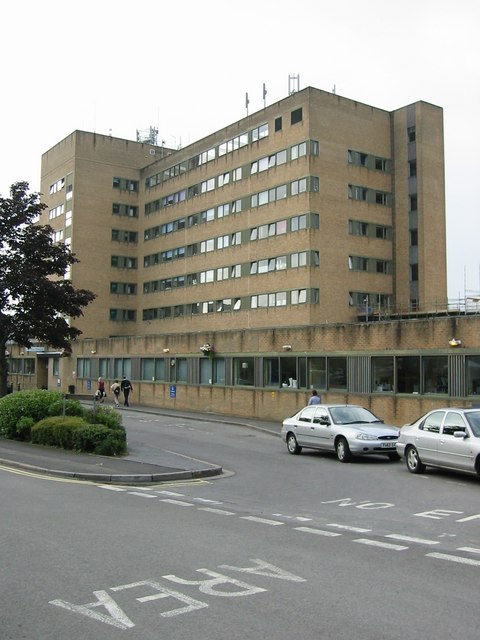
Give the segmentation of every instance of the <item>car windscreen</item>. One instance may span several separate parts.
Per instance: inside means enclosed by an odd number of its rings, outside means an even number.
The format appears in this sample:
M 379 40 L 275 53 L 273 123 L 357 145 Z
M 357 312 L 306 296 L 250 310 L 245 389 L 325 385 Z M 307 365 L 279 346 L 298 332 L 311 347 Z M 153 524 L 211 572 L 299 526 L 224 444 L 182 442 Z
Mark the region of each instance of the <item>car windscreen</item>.
M 471 411 L 464 414 L 471 428 L 474 435 L 480 438 L 480 411 Z
M 378 423 L 382 422 L 379 418 L 363 407 L 343 406 L 339 407 L 331 407 L 330 410 L 333 420 L 336 424 L 371 423 Z

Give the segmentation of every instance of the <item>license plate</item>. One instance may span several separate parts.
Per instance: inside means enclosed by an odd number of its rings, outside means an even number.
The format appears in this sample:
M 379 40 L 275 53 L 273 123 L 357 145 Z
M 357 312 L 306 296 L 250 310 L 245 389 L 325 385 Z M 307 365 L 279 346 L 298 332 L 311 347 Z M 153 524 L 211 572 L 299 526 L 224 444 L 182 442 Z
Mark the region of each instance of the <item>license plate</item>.
M 382 444 L 382 448 L 390 449 L 394 449 L 395 447 L 395 442 L 385 442 L 383 443 Z

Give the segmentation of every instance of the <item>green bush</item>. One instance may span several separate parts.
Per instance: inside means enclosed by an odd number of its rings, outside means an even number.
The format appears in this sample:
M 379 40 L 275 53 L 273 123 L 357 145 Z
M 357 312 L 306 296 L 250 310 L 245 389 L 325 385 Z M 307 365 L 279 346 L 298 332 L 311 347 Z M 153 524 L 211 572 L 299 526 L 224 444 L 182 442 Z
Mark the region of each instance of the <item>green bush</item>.
M 31 429 L 34 424 L 34 419 L 28 416 L 23 416 L 18 422 L 16 426 L 16 430 L 17 436 L 19 440 L 28 441 L 31 439 Z
M 17 430 L 17 425 L 22 417 L 30 417 L 35 423 L 49 415 L 49 409 L 52 403 L 61 399 L 61 392 L 44 390 L 26 390 L 3 396 L 0 400 L 0 437 L 15 439 L 21 439 Z
M 49 408 L 49 415 L 52 416 L 64 416 L 62 415 L 84 417 L 86 413 L 86 410 L 78 400 L 66 399 L 58 399 L 51 404 Z
M 85 452 L 92 453 L 99 455 L 120 455 L 126 453 L 126 434 L 124 429 L 117 429 L 113 430 L 98 424 L 85 424 L 74 432 L 74 449 Z
M 42 420 L 34 425 L 31 430 L 31 437 L 33 443 L 90 453 L 101 455 L 120 455 L 126 453 L 126 434 L 124 428 L 118 428 L 114 430 L 99 424 L 90 424 L 82 418 L 75 416 L 52 416 Z
M 74 444 L 73 434 L 76 429 L 80 428 L 85 424 L 83 418 L 75 417 L 52 416 L 43 419 L 34 425 L 31 430 L 31 441 L 36 444 L 60 447 L 66 449 L 73 449 L 73 442 Z
M 104 406 L 98 406 L 92 409 L 84 409 L 84 416 L 87 422 L 94 424 L 98 424 L 103 425 L 112 429 L 117 429 L 121 428 L 122 417 L 120 413 L 112 407 Z

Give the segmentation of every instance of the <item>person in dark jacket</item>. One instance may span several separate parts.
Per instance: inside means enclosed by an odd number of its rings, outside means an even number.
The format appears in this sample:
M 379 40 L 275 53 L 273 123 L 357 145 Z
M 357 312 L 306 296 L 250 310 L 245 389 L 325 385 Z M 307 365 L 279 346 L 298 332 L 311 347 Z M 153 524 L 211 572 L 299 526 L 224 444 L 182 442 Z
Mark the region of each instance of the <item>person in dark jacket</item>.
M 123 377 L 121 384 L 121 391 L 123 392 L 124 398 L 124 406 L 129 406 L 129 395 L 132 390 L 133 393 L 133 388 L 129 379 L 125 377 Z

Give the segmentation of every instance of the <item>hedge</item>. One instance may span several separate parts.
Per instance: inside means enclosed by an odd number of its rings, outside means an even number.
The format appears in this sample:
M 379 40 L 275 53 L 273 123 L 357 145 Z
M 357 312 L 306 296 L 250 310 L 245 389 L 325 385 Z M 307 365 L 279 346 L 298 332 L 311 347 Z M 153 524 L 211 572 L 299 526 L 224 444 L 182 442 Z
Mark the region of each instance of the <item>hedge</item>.
M 31 439 L 32 443 L 51 446 L 55 446 L 73 450 L 101 455 L 120 455 L 126 453 L 126 434 L 124 428 L 111 429 L 99 424 L 90 424 L 80 417 L 74 417 L 53 416 L 44 419 L 35 424 L 31 429 Z
M 127 453 L 125 428 L 121 425 L 122 420 L 121 413 L 110 407 L 84 408 L 79 401 L 67 399 L 59 392 L 44 390 L 29 390 L 10 394 L 0 399 L 0 437 L 25 441 L 102 455 L 119 455 Z

